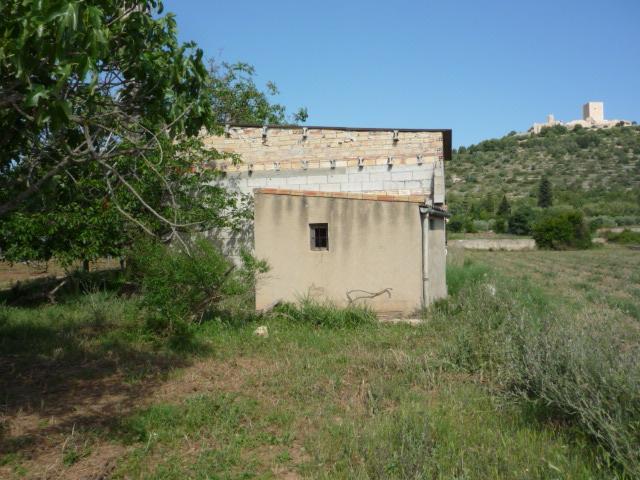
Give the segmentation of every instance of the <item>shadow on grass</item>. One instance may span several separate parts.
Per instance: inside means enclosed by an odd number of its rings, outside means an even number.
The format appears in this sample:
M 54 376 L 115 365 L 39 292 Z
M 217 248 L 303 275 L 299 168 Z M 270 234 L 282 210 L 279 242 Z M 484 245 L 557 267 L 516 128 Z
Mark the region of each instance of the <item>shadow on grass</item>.
M 31 304 L 27 307 L 3 306 L 0 299 L 0 456 L 21 453 L 34 459 L 54 434 L 68 435 L 72 430 L 105 431 L 117 426 L 123 416 L 140 407 L 172 370 L 190 365 L 194 356 L 206 355 L 210 349 L 190 330 L 174 336 L 158 336 L 145 328 L 144 314 L 135 298 L 125 299 L 113 294 L 118 282 L 104 272 L 92 278 L 102 279 L 107 288 L 97 293 L 87 294 L 66 292 L 59 304 L 37 307 Z M 35 285 L 23 285 L 23 292 L 34 292 L 44 284 L 38 279 Z
M 88 272 L 74 271 L 63 279 L 53 276 L 16 282 L 12 287 L 0 291 L 0 304 L 23 307 L 38 307 L 44 304 L 57 303 L 64 303 L 75 300 L 85 294 L 98 291 L 103 292 L 126 293 L 127 286 L 123 272 L 119 269 L 112 269 Z

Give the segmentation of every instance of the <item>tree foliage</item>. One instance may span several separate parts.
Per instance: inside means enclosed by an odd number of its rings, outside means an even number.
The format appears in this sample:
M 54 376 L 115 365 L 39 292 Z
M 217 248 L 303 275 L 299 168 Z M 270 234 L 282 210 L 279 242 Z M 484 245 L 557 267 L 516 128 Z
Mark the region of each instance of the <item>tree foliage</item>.
M 255 260 L 250 254 L 243 252 L 240 266 L 234 265 L 216 246 L 206 239 L 200 237 L 195 239 L 189 255 L 182 251 L 146 238 L 136 242 L 129 267 L 130 279 L 140 286 L 144 298 L 143 302 L 149 311 L 148 320 L 153 329 L 165 332 L 181 333 L 178 331 L 191 321 L 200 322 L 206 316 L 217 310 L 230 310 L 246 307 L 253 294 L 257 275 L 267 272 L 266 262 Z
M 553 203 L 552 190 L 551 182 L 549 180 L 545 175 L 540 181 L 538 189 L 538 195 L 537 199 L 539 207 L 543 208 L 547 208 L 551 207 Z
M 216 182 L 218 174 L 212 169 L 200 168 L 221 155 L 205 149 L 198 136 L 204 129 L 221 133 L 221 118 L 242 122 L 284 122 L 286 111 L 255 86 L 252 67 L 241 63 L 210 71 L 203 61 L 203 53 L 195 44 L 178 42 L 175 17 L 164 13 L 160 0 L 58 0 L 38 1 L 6 0 L 0 6 L 0 253 L 8 260 L 46 260 L 54 256 L 65 262 L 120 254 L 140 230 L 167 241 L 174 240 L 179 242 L 193 231 L 224 225 L 233 226 L 236 217 L 248 215 L 241 199 L 228 195 Z M 268 93 L 276 93 L 275 86 L 270 83 Z
M 530 208 L 524 205 L 517 208 L 508 219 L 508 232 L 517 235 L 529 235 L 531 232 L 531 225 L 535 216 L 535 212 Z
M 214 93 L 212 98 L 216 121 L 220 124 L 287 124 L 286 109 L 283 105 L 271 102 L 269 98 L 279 94 L 277 86 L 272 82 L 267 82 L 265 91 L 260 90 L 254 81 L 255 71 L 254 67 L 245 63 L 225 63 L 219 64 L 211 63 L 210 71 L 212 89 Z M 294 123 L 304 123 L 308 117 L 306 108 L 301 108 L 291 117 Z
M 591 239 L 589 229 L 584 219 L 582 212 L 574 209 L 551 209 L 544 212 L 533 225 L 532 230 L 532 234 L 539 248 L 556 249 L 564 249 L 573 248 L 582 249 L 591 247 Z
M 497 211 L 497 215 L 500 217 L 504 218 L 508 217 L 511 212 L 511 207 L 506 195 L 507 194 L 504 194 L 498 207 Z

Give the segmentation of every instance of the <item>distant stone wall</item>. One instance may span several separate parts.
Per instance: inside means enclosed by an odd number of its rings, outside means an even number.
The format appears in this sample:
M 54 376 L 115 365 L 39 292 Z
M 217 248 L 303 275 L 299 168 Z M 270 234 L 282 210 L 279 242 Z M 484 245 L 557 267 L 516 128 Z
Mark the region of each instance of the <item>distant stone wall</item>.
M 471 250 L 496 250 L 513 251 L 532 250 L 536 248 L 535 241 L 532 239 L 465 239 L 461 240 L 449 240 L 448 245 L 452 248 L 461 248 Z

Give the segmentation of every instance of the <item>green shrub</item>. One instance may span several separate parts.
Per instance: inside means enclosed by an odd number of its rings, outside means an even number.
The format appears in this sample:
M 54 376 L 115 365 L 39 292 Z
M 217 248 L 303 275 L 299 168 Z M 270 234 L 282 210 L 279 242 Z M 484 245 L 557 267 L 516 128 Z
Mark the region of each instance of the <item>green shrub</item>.
M 376 321 L 376 314 L 371 310 L 364 307 L 353 305 L 341 308 L 330 302 L 323 302 L 308 298 L 304 298 L 298 304 L 288 303 L 284 303 L 275 307 L 273 312 L 274 314 L 287 317 L 297 322 L 320 326 L 333 328 L 354 327 L 366 324 L 370 324 Z
M 463 223 L 463 218 L 459 216 L 453 216 L 447 225 L 447 229 L 452 232 L 456 233 L 461 232 L 463 231 L 464 221 Z
M 472 222 L 473 226 L 473 230 L 476 232 L 485 232 L 489 230 L 489 222 L 485 220 L 475 220 Z
M 535 223 L 532 228 L 532 234 L 538 248 L 551 249 L 582 249 L 589 248 L 592 244 L 589 230 L 585 222 L 582 212 L 572 209 L 556 209 L 545 212 Z
M 430 328 L 436 329 L 447 341 L 443 342 L 444 353 L 453 366 L 471 372 L 480 372 L 507 395 L 515 394 L 537 407 L 541 416 L 575 426 L 595 440 L 607 464 L 619 464 L 623 472 L 622 478 L 638 478 L 640 471 L 640 353 L 638 331 L 611 317 L 611 311 L 591 310 L 585 313 L 560 317 L 555 310 L 555 305 L 548 295 L 527 281 L 501 277 L 483 265 L 466 261 L 462 267 L 451 265 L 447 270 L 449 278 L 456 278 L 456 287 L 446 301 L 438 303 L 433 310 Z
M 640 216 L 619 216 L 617 217 L 616 218 L 616 222 L 618 226 L 636 225 L 640 224 Z
M 604 456 L 621 466 L 629 478 L 637 478 L 640 473 L 640 389 L 640 350 L 636 340 L 625 339 L 625 332 L 613 330 L 611 319 L 597 313 L 589 313 L 594 317 L 568 323 L 557 319 L 548 319 L 536 328 L 531 328 L 531 322 L 521 322 L 513 325 L 512 347 L 508 373 L 512 387 L 524 397 L 544 406 L 550 414 L 576 424 L 586 433 L 596 440 L 603 450 Z
M 130 275 L 133 281 L 139 284 L 143 297 L 143 303 L 149 311 L 148 325 L 155 330 L 181 333 L 189 322 L 199 322 L 208 314 L 216 310 L 252 308 L 252 304 L 256 275 L 267 270 L 266 264 L 256 260 L 248 254 L 242 254 L 242 266 L 236 266 L 211 242 L 203 238 L 198 238 L 190 245 L 188 253 L 184 249 L 148 240 L 139 241 L 134 248 L 130 257 Z
M 529 235 L 531 232 L 531 227 L 534 217 L 534 211 L 529 207 L 525 206 L 521 206 L 512 213 L 508 220 L 508 232 L 517 235 Z
M 636 232 L 628 229 L 624 229 L 623 231 L 618 233 L 612 232 L 606 232 L 604 236 L 610 242 L 624 244 L 640 244 L 640 232 Z
M 601 228 L 609 228 L 616 227 L 617 225 L 616 221 L 613 217 L 601 215 L 601 216 L 592 217 L 589 221 L 589 226 L 591 231 L 595 231 Z
M 503 218 L 496 218 L 495 221 L 493 229 L 495 233 L 506 233 L 507 231 L 507 221 Z

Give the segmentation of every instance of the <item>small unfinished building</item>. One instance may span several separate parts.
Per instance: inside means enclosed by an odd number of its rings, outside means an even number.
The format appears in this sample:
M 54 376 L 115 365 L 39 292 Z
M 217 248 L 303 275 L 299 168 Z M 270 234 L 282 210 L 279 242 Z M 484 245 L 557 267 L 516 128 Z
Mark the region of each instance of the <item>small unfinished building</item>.
M 228 188 L 254 197 L 254 221 L 240 236 L 221 233 L 223 244 L 231 253 L 240 246 L 253 244 L 255 256 L 268 262 L 270 270 L 258 283 L 256 291 L 256 309 L 262 309 L 280 301 L 297 301 L 304 297 L 333 301 L 336 305 L 363 304 L 386 316 L 408 316 L 447 294 L 446 279 L 446 218 L 444 162 L 451 158 L 451 131 L 447 129 L 400 129 L 239 125 L 226 127 L 224 135 L 209 137 L 204 142 L 222 153 L 241 155 L 242 163 L 219 161 L 216 166 L 226 172 L 225 182 Z

